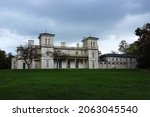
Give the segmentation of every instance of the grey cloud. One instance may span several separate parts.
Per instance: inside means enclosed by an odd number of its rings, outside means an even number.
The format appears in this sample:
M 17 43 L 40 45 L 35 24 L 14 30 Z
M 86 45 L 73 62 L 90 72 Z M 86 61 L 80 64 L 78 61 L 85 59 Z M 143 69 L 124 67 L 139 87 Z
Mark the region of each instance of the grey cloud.
M 82 37 L 87 35 L 90 33 L 95 36 L 100 36 L 104 39 L 104 37 L 110 34 L 115 30 L 116 32 L 119 31 L 119 28 L 115 29 L 117 25 L 125 19 L 127 15 L 135 16 L 141 14 L 150 13 L 150 6 L 149 8 L 150 0 L 22 0 L 0 0 L 0 27 L 17 32 L 19 35 L 26 36 L 33 36 L 37 37 L 38 33 L 46 31 L 56 34 L 57 42 L 62 40 L 70 42 L 75 41 L 80 41 Z M 128 30 L 123 30 L 125 34 Z M 146 21 L 148 20 L 143 20 Z

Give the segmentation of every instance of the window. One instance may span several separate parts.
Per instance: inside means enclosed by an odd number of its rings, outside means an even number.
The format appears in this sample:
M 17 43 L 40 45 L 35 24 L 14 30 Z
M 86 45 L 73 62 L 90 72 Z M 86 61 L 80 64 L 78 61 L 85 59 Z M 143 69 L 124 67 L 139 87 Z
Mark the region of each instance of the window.
M 118 58 L 116 58 L 116 61 L 118 61 Z
M 50 44 L 50 39 L 48 39 L 48 44 Z
M 16 66 L 16 61 L 13 61 L 13 67 L 15 70 Z
M 79 68 L 79 61 L 77 59 L 76 63 L 75 67 L 76 65 L 76 68 Z
M 45 39 L 45 44 L 47 44 L 47 39 Z
M 93 42 L 93 47 L 95 47 L 95 42 Z
M 132 58 L 130 58 L 130 61 L 132 61 Z
M 68 64 L 67 68 L 70 68 L 70 61 L 68 61 L 68 63 L 67 66 Z
M 92 64 L 92 68 L 95 68 L 95 65 L 93 60 Z
M 94 59 L 94 52 L 92 52 L 92 56 Z
M 112 61 L 114 61 L 114 58 L 112 58 Z
M 49 60 L 46 60 L 46 68 L 49 68 Z
M 91 43 L 91 48 L 92 46 L 92 41 Z
M 76 51 L 76 55 L 78 55 L 78 51 Z

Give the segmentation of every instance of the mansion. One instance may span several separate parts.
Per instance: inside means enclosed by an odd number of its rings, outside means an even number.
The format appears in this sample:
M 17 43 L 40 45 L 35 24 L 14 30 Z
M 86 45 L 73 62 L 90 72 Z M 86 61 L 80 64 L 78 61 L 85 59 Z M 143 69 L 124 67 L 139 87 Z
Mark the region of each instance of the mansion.
M 101 55 L 98 48 L 98 39 L 100 38 L 89 36 L 90 37 L 85 37 L 82 39 L 82 43 L 84 43 L 80 46 L 78 42 L 76 45 L 76 47 L 70 47 L 66 46 L 66 42 L 61 42 L 61 45 L 59 46 L 55 46 L 54 43 L 54 39 L 55 35 L 54 34 L 46 33 L 41 33 L 38 38 L 39 40 L 39 45 L 34 45 L 34 41 L 33 40 L 29 40 L 28 44 L 32 45 L 34 48 L 34 46 L 38 47 L 38 53 L 42 56 L 39 58 L 34 59 L 30 65 L 30 68 L 33 69 L 51 69 L 58 68 L 62 69 L 76 68 L 87 69 L 85 68 L 92 69 L 97 69 L 101 68 L 108 69 L 106 68 L 117 69 L 135 69 L 137 65 L 136 58 L 135 56 L 123 54 L 107 54 Z M 12 59 L 12 69 L 27 69 L 27 66 L 24 60 L 19 59 L 20 53 L 20 51 L 18 47 L 17 49 L 17 55 L 13 58 Z M 60 53 L 56 56 L 49 55 L 52 54 L 57 53 L 59 52 Z

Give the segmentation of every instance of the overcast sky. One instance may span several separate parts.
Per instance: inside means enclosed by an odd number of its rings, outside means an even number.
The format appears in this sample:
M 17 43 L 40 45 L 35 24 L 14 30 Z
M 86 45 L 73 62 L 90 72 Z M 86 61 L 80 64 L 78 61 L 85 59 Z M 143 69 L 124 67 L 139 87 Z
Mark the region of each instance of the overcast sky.
M 55 34 L 55 45 L 60 45 L 60 42 L 63 41 L 67 42 L 67 45 L 70 46 L 76 45 L 76 43 L 81 42 L 82 38 L 91 35 L 99 38 L 99 50 L 103 53 L 110 53 L 111 50 L 118 51 L 118 45 L 121 40 L 126 40 L 129 44 L 138 39 L 134 34 L 135 29 L 138 27 L 142 27 L 144 23 L 150 22 L 150 0 L 0 0 L 0 48 L 8 52 L 12 52 L 14 54 L 16 50 L 16 46 L 23 44 L 28 40 L 31 39 L 35 40 L 35 43 L 38 44 L 38 37 L 39 33 L 46 32 Z

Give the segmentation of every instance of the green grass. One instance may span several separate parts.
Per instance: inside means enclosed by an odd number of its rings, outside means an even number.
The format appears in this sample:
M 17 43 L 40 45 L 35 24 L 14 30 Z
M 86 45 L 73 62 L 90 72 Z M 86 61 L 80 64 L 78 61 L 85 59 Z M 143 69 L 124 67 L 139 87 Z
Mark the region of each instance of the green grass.
M 62 70 L 58 70 L 54 69 L 56 70 L 0 70 L 0 99 L 9 99 L 13 100 L 15 99 L 20 100 L 37 99 L 41 100 L 42 99 L 54 100 L 79 99 L 93 100 L 108 99 L 119 99 L 117 100 L 124 99 L 150 99 L 150 71 L 138 70 L 100 70 L 76 69 L 72 70 L 66 69 Z

